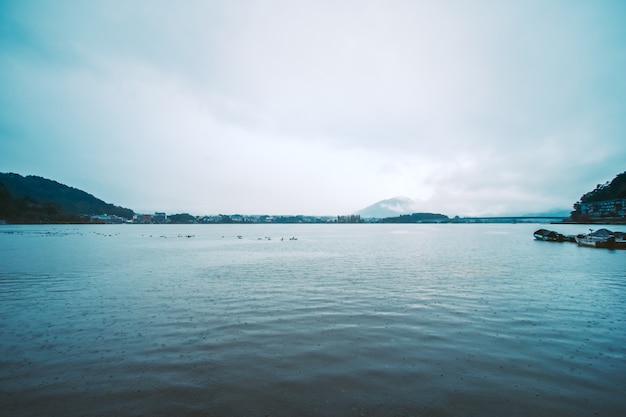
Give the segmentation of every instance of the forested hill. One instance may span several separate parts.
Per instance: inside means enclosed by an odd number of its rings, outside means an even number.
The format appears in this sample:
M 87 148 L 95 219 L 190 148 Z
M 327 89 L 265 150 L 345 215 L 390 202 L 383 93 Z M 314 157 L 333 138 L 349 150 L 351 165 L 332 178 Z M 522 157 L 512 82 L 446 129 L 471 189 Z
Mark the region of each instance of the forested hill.
M 81 215 L 109 214 L 129 219 L 134 215 L 132 210 L 107 203 L 81 190 L 51 180 L 36 176 L 23 176 L 13 173 L 0 173 L 0 217 L 17 222 L 54 222 L 77 221 Z
M 581 203 L 588 203 L 600 201 L 617 199 L 622 198 L 626 198 L 626 171 L 617 175 L 610 183 L 600 184 L 593 190 L 583 195 L 580 200 Z
M 414 214 L 401 215 L 397 217 L 391 217 L 385 218 L 380 221 L 383 223 L 447 223 L 451 220 L 449 217 L 442 214 L 432 213 L 412 213 Z

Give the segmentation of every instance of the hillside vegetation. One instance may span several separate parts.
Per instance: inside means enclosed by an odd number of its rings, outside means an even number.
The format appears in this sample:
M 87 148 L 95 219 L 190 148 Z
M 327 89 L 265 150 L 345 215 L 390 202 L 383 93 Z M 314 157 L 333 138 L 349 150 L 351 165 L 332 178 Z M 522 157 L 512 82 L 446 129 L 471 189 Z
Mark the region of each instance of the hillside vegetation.
M 580 200 L 581 203 L 588 203 L 607 200 L 611 200 L 621 198 L 626 198 L 626 172 L 619 174 L 610 182 L 603 184 L 598 184 L 595 189 L 583 195 Z
M 612 181 L 597 185 L 595 189 L 584 194 L 574 205 L 574 209 L 567 221 L 582 223 L 624 223 L 626 220 L 622 199 L 626 199 L 626 171 L 615 177 Z
M 36 176 L 23 176 L 13 173 L 0 173 L 0 218 L 12 223 L 65 223 L 86 222 L 90 221 L 90 216 L 100 214 L 110 214 L 129 219 L 134 215 L 132 210 L 107 203 L 81 190 L 51 180 Z

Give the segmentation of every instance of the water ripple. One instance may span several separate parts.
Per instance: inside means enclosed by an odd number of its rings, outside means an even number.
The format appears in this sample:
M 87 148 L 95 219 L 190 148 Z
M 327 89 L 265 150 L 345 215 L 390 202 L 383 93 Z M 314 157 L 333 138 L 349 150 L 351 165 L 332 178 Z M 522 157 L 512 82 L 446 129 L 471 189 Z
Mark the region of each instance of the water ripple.
M 621 415 L 626 406 L 622 392 L 626 391 L 626 304 L 622 252 L 581 251 L 574 245 L 534 245 L 531 227 L 520 225 L 493 225 L 428 227 L 387 225 L 379 227 L 299 226 L 271 229 L 276 235 L 299 236 L 297 241 L 221 238 L 234 234 L 267 236 L 270 229 L 203 227 L 161 230 L 129 227 L 54 229 L 60 239 L 49 239 L 44 229 L 1 234 L 0 243 L 8 249 L 0 255 L 0 403 L 6 415 L 187 415 L 362 416 L 525 415 L 546 416 Z M 176 239 L 176 235 L 194 235 L 193 239 Z M 40 256 L 33 261 L 33 247 Z

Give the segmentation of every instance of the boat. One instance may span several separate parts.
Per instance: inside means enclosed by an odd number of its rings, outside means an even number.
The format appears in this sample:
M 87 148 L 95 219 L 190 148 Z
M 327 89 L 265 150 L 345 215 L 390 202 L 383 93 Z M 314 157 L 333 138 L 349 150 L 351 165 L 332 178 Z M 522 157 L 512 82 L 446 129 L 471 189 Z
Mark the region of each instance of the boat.
M 614 237 L 613 248 L 616 249 L 626 249 L 626 233 L 622 232 L 614 232 Z
M 578 246 L 599 248 L 618 249 L 622 249 L 626 250 L 626 233 L 622 232 L 614 232 L 607 229 L 603 228 L 594 231 L 590 228 L 590 233 L 586 234 L 570 235 L 564 235 L 557 232 L 545 229 L 539 229 L 534 232 L 534 238 L 541 241 L 558 242 L 576 242 Z
M 621 247 L 624 243 L 623 233 L 620 233 L 620 240 L 617 246 L 615 233 L 607 229 L 603 228 L 595 231 L 591 230 L 589 234 L 579 235 L 576 238 L 576 242 L 578 246 L 598 248 L 608 248 L 612 249 L 617 247 L 615 246 Z
M 540 229 L 536 231 L 535 230 L 534 235 L 535 239 L 543 241 L 562 242 L 566 240 L 565 236 L 559 233 L 545 229 Z

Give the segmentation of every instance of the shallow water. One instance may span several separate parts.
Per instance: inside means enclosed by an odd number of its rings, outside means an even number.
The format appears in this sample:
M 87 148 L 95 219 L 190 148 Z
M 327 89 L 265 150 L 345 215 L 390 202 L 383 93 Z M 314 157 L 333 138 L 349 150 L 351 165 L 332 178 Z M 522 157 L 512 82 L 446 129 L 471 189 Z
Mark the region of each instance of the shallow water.
M 472 416 L 623 416 L 626 412 L 626 251 L 579 248 L 574 244 L 533 241 L 532 233 L 539 225 L 382 225 L 0 226 L 0 414 L 10 416 L 65 415 L 350 416 Z M 565 235 L 587 231 L 583 226 L 552 226 Z

